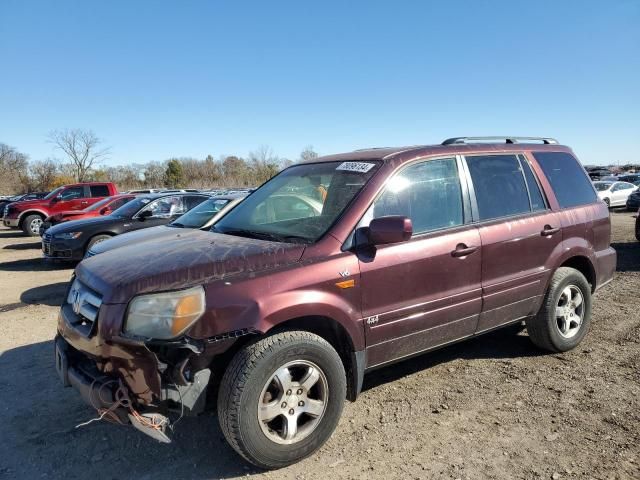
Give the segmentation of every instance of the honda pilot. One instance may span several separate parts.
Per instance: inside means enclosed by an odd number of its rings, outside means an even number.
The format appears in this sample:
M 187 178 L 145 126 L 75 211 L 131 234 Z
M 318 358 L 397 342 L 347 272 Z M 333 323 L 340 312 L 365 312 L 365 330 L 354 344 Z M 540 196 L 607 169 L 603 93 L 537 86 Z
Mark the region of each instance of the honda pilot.
M 345 399 L 355 401 L 368 371 L 524 320 L 533 344 L 552 353 L 574 349 L 586 336 L 591 322 L 592 294 L 612 279 L 617 259 L 611 245 L 608 207 L 600 201 L 586 173 L 570 149 L 549 138 L 482 138 L 460 137 L 436 145 L 362 150 L 324 157 L 288 167 L 255 191 L 207 231 L 196 231 L 172 241 L 127 246 L 86 259 L 79 264 L 60 311 L 55 349 L 56 368 L 64 386 L 74 386 L 103 419 L 131 425 L 159 441 L 170 442 L 173 422 L 182 415 L 197 415 L 214 404 L 224 436 L 239 455 L 263 469 L 280 468 L 309 456 L 325 443 L 338 424 Z

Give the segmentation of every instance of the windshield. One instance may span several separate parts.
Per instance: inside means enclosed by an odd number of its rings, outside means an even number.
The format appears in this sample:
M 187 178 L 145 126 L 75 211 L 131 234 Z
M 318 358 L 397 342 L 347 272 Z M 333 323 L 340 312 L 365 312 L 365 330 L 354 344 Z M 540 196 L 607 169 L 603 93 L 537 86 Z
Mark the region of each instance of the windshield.
M 112 200 L 111 196 L 106 198 L 100 201 L 85 209 L 85 211 L 92 211 L 96 210 L 100 208 L 111 201 Z
M 340 216 L 345 209 L 378 169 L 380 163 L 375 161 L 355 162 L 332 162 L 296 165 L 285 170 L 250 195 L 216 224 L 212 231 L 274 241 L 312 243 L 318 240 Z
M 186 213 L 179 217 L 169 225 L 180 227 L 191 228 L 200 228 L 210 220 L 226 205 L 231 201 L 227 199 L 208 199 L 190 210 Z
M 597 191 L 605 191 L 609 189 L 611 187 L 612 183 L 606 182 L 595 182 L 594 185 Z
M 152 198 L 139 197 L 132 200 L 114 211 L 111 215 L 118 216 L 127 217 L 131 217 L 134 215 L 142 208 L 153 200 Z
M 44 199 L 49 199 L 54 197 L 63 190 L 64 187 L 59 187 L 55 189 L 54 190 L 44 197 Z

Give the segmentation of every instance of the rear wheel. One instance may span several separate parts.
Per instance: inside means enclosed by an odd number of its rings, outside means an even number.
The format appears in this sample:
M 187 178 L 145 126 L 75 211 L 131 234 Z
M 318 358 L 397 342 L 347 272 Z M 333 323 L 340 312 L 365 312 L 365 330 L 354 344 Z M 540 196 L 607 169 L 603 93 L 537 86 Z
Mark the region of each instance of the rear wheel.
M 572 268 L 561 267 L 554 274 L 539 313 L 526 321 L 528 334 L 535 345 L 543 349 L 555 352 L 567 351 L 576 347 L 582 340 L 588 331 L 590 323 L 591 309 L 591 288 L 585 277 L 578 271 Z
M 25 234 L 29 236 L 39 236 L 40 228 L 43 222 L 43 217 L 37 214 L 33 214 L 27 216 L 22 223 L 22 229 Z
M 338 354 L 328 342 L 313 333 L 298 331 L 289 331 L 267 337 L 240 350 L 233 359 L 222 378 L 218 400 L 218 415 L 221 428 L 227 440 L 235 450 L 247 460 L 257 466 L 266 469 L 280 468 L 296 462 L 310 455 L 323 445 L 333 432 L 339 420 L 346 395 L 346 380 L 343 364 Z

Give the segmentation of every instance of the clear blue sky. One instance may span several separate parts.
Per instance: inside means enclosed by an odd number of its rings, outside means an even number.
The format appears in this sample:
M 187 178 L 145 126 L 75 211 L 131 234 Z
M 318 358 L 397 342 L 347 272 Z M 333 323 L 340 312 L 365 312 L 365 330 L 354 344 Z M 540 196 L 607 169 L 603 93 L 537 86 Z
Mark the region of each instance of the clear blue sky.
M 171 156 L 242 155 L 265 144 L 282 156 L 293 158 L 309 143 L 323 154 L 371 146 L 434 143 L 450 136 L 508 134 L 555 136 L 574 148 L 584 163 L 640 161 L 640 1 L 484 1 L 396 2 L 158 1 L 55 1 L 1 0 L 0 5 L 0 141 L 16 147 L 36 160 L 57 154 L 45 138 L 52 129 L 80 127 L 93 129 L 112 149 L 109 165 L 167 159 Z

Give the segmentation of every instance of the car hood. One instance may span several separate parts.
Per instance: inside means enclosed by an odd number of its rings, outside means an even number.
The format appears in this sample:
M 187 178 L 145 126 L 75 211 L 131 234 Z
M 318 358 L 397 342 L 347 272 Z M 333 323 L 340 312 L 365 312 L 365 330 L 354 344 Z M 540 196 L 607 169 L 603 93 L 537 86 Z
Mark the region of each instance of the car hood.
M 96 255 L 110 251 L 114 249 L 144 242 L 160 240 L 169 241 L 175 238 L 180 238 L 193 230 L 163 226 L 154 227 L 138 230 L 122 234 L 105 241 L 95 244 L 91 249 L 92 254 Z
M 29 200 L 18 201 L 12 202 L 13 206 L 23 210 L 28 208 L 35 207 L 47 206 L 50 202 L 48 200 L 40 199 L 33 199 Z
M 116 217 L 109 215 L 105 216 L 100 216 L 95 218 L 91 218 L 67 221 L 53 226 L 46 231 L 49 233 L 54 234 L 83 231 L 89 230 L 93 231 L 94 228 L 106 226 L 110 224 L 118 223 L 123 221 L 123 217 Z
M 125 303 L 138 294 L 186 288 L 225 279 L 242 274 L 253 274 L 299 262 L 304 251 L 305 245 L 283 243 L 252 239 L 198 230 L 194 230 L 178 238 L 131 245 L 85 259 L 76 267 L 76 274 L 79 280 L 102 295 L 104 303 Z

